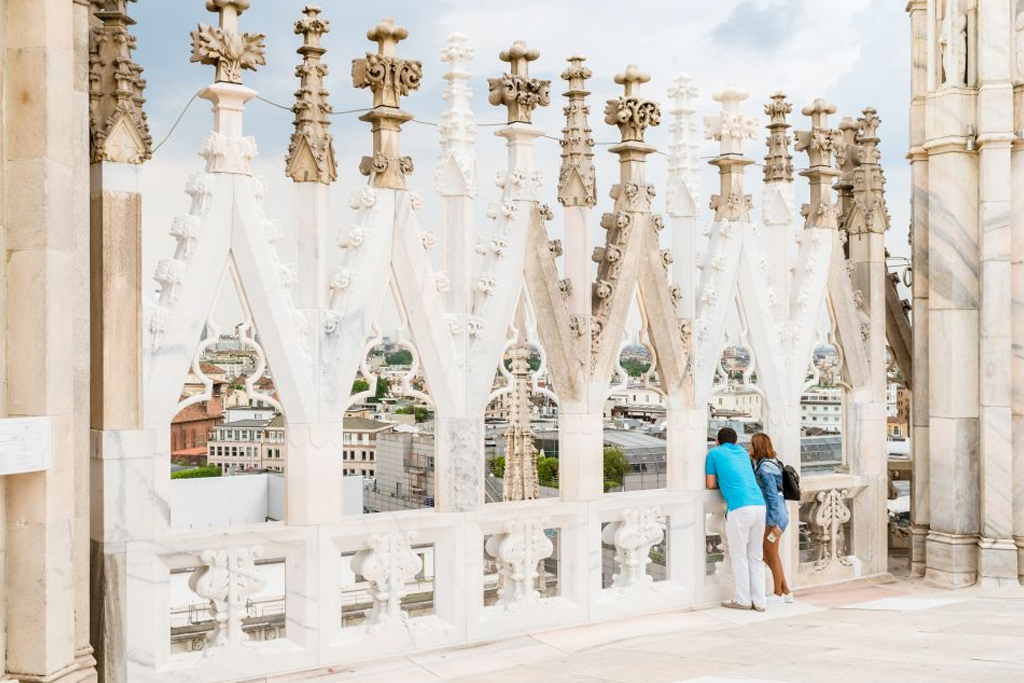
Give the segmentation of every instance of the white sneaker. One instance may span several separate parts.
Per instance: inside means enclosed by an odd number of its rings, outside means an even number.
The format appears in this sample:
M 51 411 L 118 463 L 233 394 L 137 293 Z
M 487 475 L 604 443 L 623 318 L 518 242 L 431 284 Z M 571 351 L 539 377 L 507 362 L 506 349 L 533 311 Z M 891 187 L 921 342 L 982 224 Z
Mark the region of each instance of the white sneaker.
M 788 593 L 783 596 L 785 603 L 794 603 L 795 601 L 793 595 L 790 593 Z
M 767 599 L 768 604 L 780 604 L 785 602 L 784 597 L 779 595 L 774 594 L 770 594 Z

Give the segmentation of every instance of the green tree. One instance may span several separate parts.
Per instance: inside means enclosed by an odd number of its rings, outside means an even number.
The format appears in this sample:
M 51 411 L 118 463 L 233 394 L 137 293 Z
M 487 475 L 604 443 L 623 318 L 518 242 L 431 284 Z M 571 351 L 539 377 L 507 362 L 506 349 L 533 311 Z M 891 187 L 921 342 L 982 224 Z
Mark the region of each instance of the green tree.
M 431 415 L 430 409 L 425 406 L 415 406 L 413 410 L 413 415 L 414 413 L 416 423 L 422 423 L 428 421 Z
M 376 387 L 375 396 L 367 400 L 368 403 L 377 403 L 390 394 L 390 382 L 386 377 L 378 376 L 376 382 Z
M 537 471 L 539 483 L 543 486 L 558 488 L 558 472 L 559 462 L 557 458 L 553 457 L 539 457 L 537 463 Z
M 390 366 L 399 365 L 411 365 L 413 361 L 412 352 L 406 349 L 399 349 L 398 351 L 386 355 L 386 364 Z
M 490 461 L 490 465 L 491 473 L 496 477 L 504 477 L 505 469 L 505 460 L 504 456 L 498 456 Z
M 353 382 L 351 394 L 355 394 L 363 392 L 368 391 L 370 387 L 369 382 L 362 378 L 358 378 Z
M 650 363 L 631 358 L 621 362 L 622 366 L 630 377 L 641 377 L 649 370 L 651 365 Z
M 219 477 L 223 474 L 218 466 L 208 465 L 192 469 L 175 472 L 171 474 L 171 479 L 185 479 L 198 478 Z
M 603 451 L 603 465 L 604 487 L 606 492 L 613 487 L 623 485 L 624 475 L 631 470 L 629 462 L 619 447 L 613 446 L 611 447 L 605 447 Z

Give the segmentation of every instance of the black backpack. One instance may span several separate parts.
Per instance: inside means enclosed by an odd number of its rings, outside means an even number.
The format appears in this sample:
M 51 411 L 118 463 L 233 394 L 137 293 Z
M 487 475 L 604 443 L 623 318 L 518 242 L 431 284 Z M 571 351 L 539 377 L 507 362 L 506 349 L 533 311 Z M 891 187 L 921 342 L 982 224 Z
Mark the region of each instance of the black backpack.
M 775 460 L 782 470 L 782 491 L 784 499 L 788 501 L 800 501 L 801 496 L 800 485 L 800 477 L 796 470 L 791 466 L 785 465 L 781 460 L 776 457 Z

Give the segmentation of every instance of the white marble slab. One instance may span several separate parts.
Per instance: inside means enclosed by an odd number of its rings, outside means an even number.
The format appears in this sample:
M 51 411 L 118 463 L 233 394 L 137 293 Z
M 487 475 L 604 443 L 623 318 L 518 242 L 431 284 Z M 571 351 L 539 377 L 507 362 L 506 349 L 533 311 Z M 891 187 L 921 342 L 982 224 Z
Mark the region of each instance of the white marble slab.
M 46 417 L 0 419 L 0 475 L 5 475 L 45 470 L 50 467 L 52 446 L 51 431 L 52 427 L 50 418 Z
M 823 611 L 823 608 L 805 603 L 795 602 L 793 603 L 769 604 L 765 612 L 757 612 L 753 610 L 737 610 L 720 607 L 710 608 L 705 613 L 731 623 L 743 625 L 757 623 L 765 621 L 814 613 Z

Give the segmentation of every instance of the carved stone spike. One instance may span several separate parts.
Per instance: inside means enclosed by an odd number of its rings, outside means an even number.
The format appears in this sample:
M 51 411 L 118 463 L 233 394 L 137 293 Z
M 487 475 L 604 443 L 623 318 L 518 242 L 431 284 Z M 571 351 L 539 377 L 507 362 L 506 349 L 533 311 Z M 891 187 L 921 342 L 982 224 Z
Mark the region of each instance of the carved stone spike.
M 592 71 L 583 65 L 586 58 L 579 55 L 568 57 L 569 66 L 560 76 L 569 83 L 569 90 L 563 94 L 570 100 L 564 109 L 566 121 L 560 142 L 562 149 L 558 188 L 558 200 L 564 206 L 582 206 L 593 207 L 596 203 L 596 176 L 593 162 L 594 142 L 588 120 L 589 107 L 586 103 L 586 80 L 592 76 Z
M 658 103 L 640 98 L 640 84 L 650 81 L 650 75 L 631 64 L 627 66 L 624 72 L 616 75 L 614 79 L 617 84 L 624 86 L 624 94 L 616 99 L 607 101 L 605 111 L 605 123 L 618 126 L 622 137 L 622 142 L 643 142 L 646 129 L 650 126 L 660 125 L 661 112 Z
M 135 0 L 94 0 L 96 21 L 92 27 L 89 62 L 91 162 L 104 161 L 139 164 L 150 158 L 152 153 L 152 140 L 143 106 L 146 81 L 141 76 L 143 69 L 132 58 L 136 40 L 127 29 L 135 23 L 127 13 L 127 3 Z
M 196 30 L 191 33 L 193 52 L 190 61 L 216 66 L 215 81 L 242 84 L 242 70 L 255 70 L 258 66 L 266 64 L 265 57 L 264 34 L 238 33 L 238 18 L 250 5 L 250 0 L 208 0 L 206 6 L 207 10 L 219 14 L 219 26 L 215 28 L 204 24 L 199 24 Z
M 286 157 L 286 174 L 298 183 L 312 181 L 329 184 L 337 178 L 332 137 L 329 132 L 332 108 L 328 100 L 329 93 L 324 87 L 324 78 L 328 73 L 328 67 L 320 61 L 327 50 L 321 46 L 321 36 L 330 30 L 329 21 L 320 18 L 321 9 L 315 5 L 306 5 L 303 10 L 304 17 L 294 24 L 294 33 L 303 36 L 303 44 L 297 51 L 304 59 L 295 72 L 300 79 L 300 88 L 295 92 L 296 101 L 292 108 L 295 115 L 295 128 Z
M 780 91 L 771 95 L 770 101 L 764 107 L 765 114 L 769 116 L 767 146 L 767 152 L 765 157 L 764 176 L 765 182 L 791 182 L 793 178 L 793 169 L 792 156 L 789 150 L 792 139 L 787 132 L 790 127 L 786 116 L 792 112 L 793 105 L 786 101 L 786 95 Z
M 400 155 L 400 130 L 403 123 L 412 119 L 413 115 L 400 109 L 400 98 L 419 88 L 422 78 L 422 62 L 402 59 L 396 55 L 397 43 L 408 37 L 408 31 L 403 27 L 396 25 L 393 19 L 386 18 L 367 32 L 367 39 L 378 43 L 378 52 L 366 53 L 365 57 L 353 60 L 352 71 L 353 85 L 357 88 L 369 88 L 373 94 L 373 109 L 359 118 L 372 124 L 373 136 L 373 155 L 362 159 L 359 172 L 371 176 L 373 186 L 381 188 L 405 189 L 405 175 L 413 171 L 412 159 Z
M 671 138 L 668 149 L 668 179 L 669 194 L 666 201 L 669 215 L 674 216 L 695 215 L 700 202 L 700 182 L 698 161 L 700 140 L 698 130 L 696 112 L 691 103 L 698 93 L 689 76 L 681 74 L 675 77 L 667 93 L 672 102 L 669 114 L 673 117 L 669 127 Z M 682 191 L 681 186 L 685 186 L 688 196 Z
M 499 60 L 510 63 L 510 73 L 505 73 L 499 78 L 488 78 L 489 93 L 488 100 L 493 106 L 507 106 L 507 123 L 532 123 L 532 110 L 538 106 L 547 106 L 550 102 L 550 80 L 534 79 L 529 78 L 529 62 L 537 60 L 540 54 L 537 49 L 529 49 L 524 41 L 518 40 L 508 49 L 499 53 Z
M 449 65 L 449 71 L 443 76 L 447 82 L 444 94 L 448 106 L 442 115 L 438 131 L 440 135 L 440 150 L 436 168 L 435 185 L 441 196 L 475 196 L 477 188 L 475 136 L 477 129 L 469 103 L 471 95 L 469 84 L 470 76 L 469 68 L 475 52 L 468 44 L 468 38 L 459 32 L 448 36 L 446 47 L 441 51 L 441 59 Z
M 532 421 L 531 411 L 532 407 L 529 358 L 530 354 L 528 346 L 521 344 L 514 347 L 509 353 L 512 379 L 511 405 L 509 413 L 509 424 L 505 436 L 506 467 L 503 484 L 503 494 L 506 501 L 533 500 L 539 496 L 539 485 L 537 475 L 537 451 L 531 425 Z

